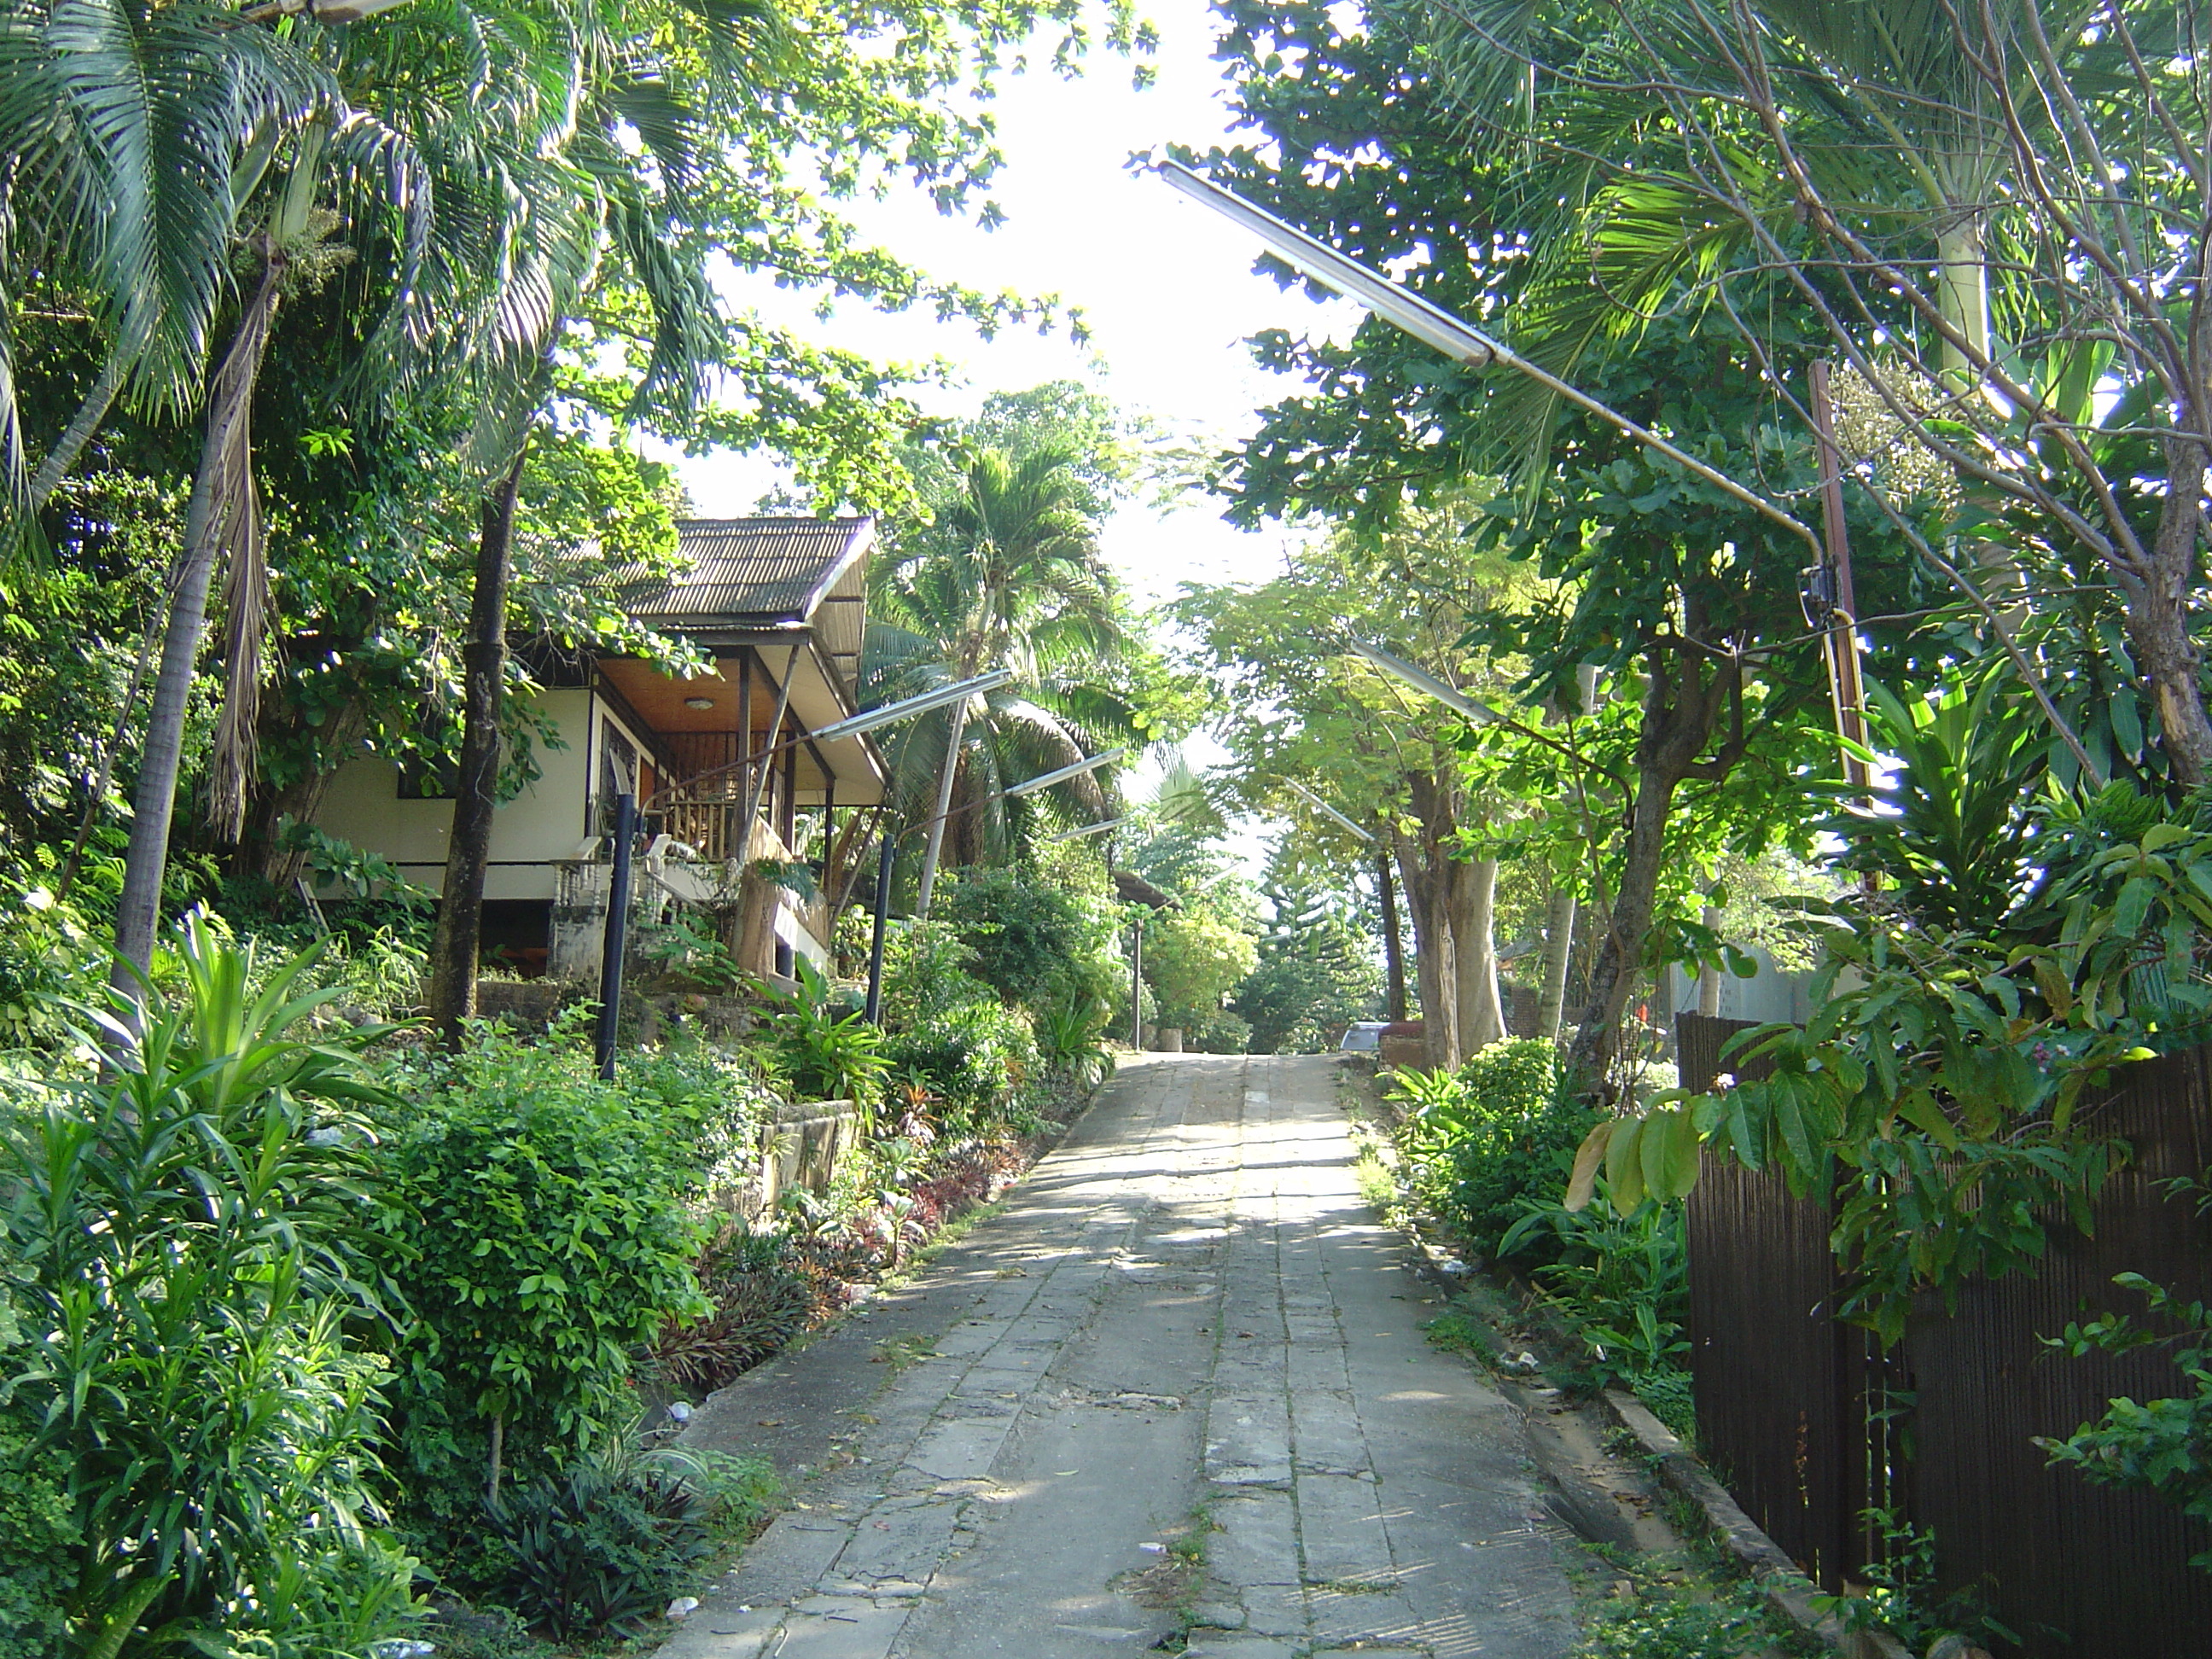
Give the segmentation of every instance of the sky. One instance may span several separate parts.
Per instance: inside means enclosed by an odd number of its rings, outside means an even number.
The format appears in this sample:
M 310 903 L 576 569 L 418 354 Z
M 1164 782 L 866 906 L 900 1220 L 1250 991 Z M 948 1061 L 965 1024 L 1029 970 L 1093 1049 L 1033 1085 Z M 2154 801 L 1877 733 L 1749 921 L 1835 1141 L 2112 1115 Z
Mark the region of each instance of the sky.
M 1201 0 L 1155 0 L 1143 9 L 1162 34 L 1151 88 L 1134 89 L 1127 61 L 1100 55 L 1074 82 L 1041 73 L 1009 81 L 994 105 L 1006 161 L 990 193 L 1006 216 L 995 231 L 939 215 L 919 191 L 844 209 L 872 237 L 925 271 L 982 289 L 1055 295 L 1083 313 L 1091 337 L 1079 345 L 1064 331 L 1008 331 L 987 342 L 970 327 L 919 312 L 890 315 L 848 301 L 825 324 L 811 319 L 809 298 L 767 286 L 731 297 L 766 317 L 881 361 L 945 361 L 959 384 L 921 398 L 933 413 L 971 414 L 988 393 L 1061 379 L 1082 380 L 1132 413 L 1146 413 L 1178 435 L 1227 441 L 1253 426 L 1255 410 L 1297 387 L 1253 366 L 1243 340 L 1267 327 L 1329 333 L 1348 329 L 1357 314 L 1341 302 L 1321 306 L 1252 270 L 1258 245 L 1247 234 L 1127 162 L 1130 155 L 1177 141 L 1202 149 L 1229 136 L 1231 118 L 1212 51 L 1212 18 Z M 1157 603 L 1187 580 L 1265 580 L 1281 568 L 1283 532 L 1243 533 L 1220 521 L 1218 504 L 1200 497 L 1171 512 L 1129 506 L 1108 527 L 1107 552 L 1139 597 Z M 702 514 L 744 514 L 776 478 L 774 467 L 759 458 L 727 454 L 684 462 L 684 478 Z
M 994 106 L 1006 163 L 990 193 L 1006 217 L 994 231 L 941 216 L 919 191 L 845 210 L 875 240 L 931 274 L 988 289 L 1056 295 L 1082 313 L 1091 336 L 1085 344 L 1021 329 L 986 342 L 970 328 L 921 313 L 886 315 L 853 301 L 821 324 L 809 317 L 809 299 L 769 287 L 731 296 L 768 319 L 881 361 L 944 360 L 958 384 L 921 398 L 932 414 L 971 414 L 988 393 L 1065 378 L 1085 381 L 1129 412 L 1149 415 L 1180 438 L 1227 441 L 1255 425 L 1256 410 L 1296 390 L 1296 383 L 1258 370 L 1241 342 L 1266 327 L 1342 335 L 1358 318 L 1346 303 L 1319 304 L 1253 271 L 1258 245 L 1245 234 L 1127 162 L 1131 154 L 1181 142 L 1201 150 L 1229 137 L 1231 118 L 1213 52 L 1212 21 L 1202 0 L 1152 0 L 1140 9 L 1160 31 L 1153 85 L 1135 89 L 1127 61 L 1102 54 L 1072 83 L 1044 72 L 1008 82 Z M 1135 597 L 1150 605 L 1173 597 L 1183 581 L 1263 581 L 1281 570 L 1288 531 L 1243 532 L 1221 520 L 1219 503 L 1200 496 L 1170 509 L 1125 505 L 1105 526 L 1104 550 Z M 728 453 L 681 463 L 697 512 L 710 517 L 744 514 L 778 478 L 772 463 Z M 1201 737 L 1185 749 L 1194 766 L 1224 759 L 1218 746 Z M 1248 863 L 1261 852 L 1248 830 L 1233 848 Z

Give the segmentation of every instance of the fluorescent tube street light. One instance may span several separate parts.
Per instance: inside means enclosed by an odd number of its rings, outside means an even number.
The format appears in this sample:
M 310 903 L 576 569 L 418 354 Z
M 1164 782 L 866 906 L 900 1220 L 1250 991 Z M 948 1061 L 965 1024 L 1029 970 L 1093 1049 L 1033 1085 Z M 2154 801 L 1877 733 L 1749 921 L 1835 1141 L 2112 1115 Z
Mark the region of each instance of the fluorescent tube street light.
M 1283 781 L 1319 811 L 1364 842 L 1372 846 L 1376 840 L 1373 835 L 1325 801 L 1316 793 L 1294 779 L 1285 778 Z
M 1089 772 L 1118 759 L 1127 753 L 1126 747 L 1115 749 L 1083 761 L 1026 781 L 1000 793 L 1004 798 L 1014 798 L 1041 790 L 1073 777 Z
M 925 713 L 1002 687 L 1012 678 L 1012 670 L 1000 669 L 949 686 L 860 713 L 816 730 L 808 734 L 815 742 L 838 739 L 869 731 L 899 720 Z
M 1430 673 L 1355 636 L 1349 642 L 1358 654 L 1394 678 L 1433 698 L 1476 724 L 1511 724 L 1495 710 L 1464 695 Z
M 1047 839 L 1053 843 L 1091 836 L 1120 827 L 1133 821 L 1135 815 L 1127 815 L 1119 817 L 1059 833 Z
M 1256 235 L 1275 256 L 1321 285 L 1360 303 L 1376 314 L 1456 360 L 1480 368 L 1496 364 L 1513 369 L 1640 441 L 1807 542 L 1819 559 L 1826 556 L 1818 534 L 1790 514 L 1643 426 L 1565 382 L 1453 314 L 1172 159 L 1163 160 L 1155 167 L 1166 182 Z

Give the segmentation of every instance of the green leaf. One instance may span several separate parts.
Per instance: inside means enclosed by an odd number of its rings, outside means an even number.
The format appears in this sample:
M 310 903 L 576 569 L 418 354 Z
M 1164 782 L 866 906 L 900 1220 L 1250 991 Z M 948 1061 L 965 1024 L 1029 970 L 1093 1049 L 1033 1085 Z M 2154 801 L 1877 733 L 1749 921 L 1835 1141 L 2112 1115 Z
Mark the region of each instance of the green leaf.
M 1644 1124 L 1644 1120 L 1621 1120 L 1615 1122 L 1606 1155 L 1606 1172 L 1612 1203 L 1619 1214 L 1631 1214 L 1642 1200 L 1644 1193 L 1638 1144 Z

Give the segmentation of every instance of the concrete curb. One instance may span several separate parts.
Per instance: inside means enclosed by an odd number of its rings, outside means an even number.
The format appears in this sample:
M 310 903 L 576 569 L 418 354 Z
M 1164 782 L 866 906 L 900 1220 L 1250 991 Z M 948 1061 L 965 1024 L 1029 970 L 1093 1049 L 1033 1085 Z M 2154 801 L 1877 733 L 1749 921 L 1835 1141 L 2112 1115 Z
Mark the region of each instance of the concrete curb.
M 1848 1659 L 1915 1659 L 1908 1648 L 1884 1632 L 1845 1631 L 1833 1615 L 1819 1613 L 1811 1603 L 1819 1589 L 1749 1516 L 1682 1442 L 1630 1392 L 1607 1389 L 1599 1402 L 1615 1424 L 1635 1438 L 1658 1480 L 1698 1509 L 1714 1540 L 1760 1589 L 1771 1606 L 1791 1624 Z M 1418 1225 L 1400 1230 L 1410 1246 L 1406 1262 L 1418 1275 L 1449 1295 L 1459 1292 L 1478 1271 L 1450 1250 L 1430 1241 Z M 1542 1336 L 1561 1345 L 1574 1339 L 1538 1307 L 1531 1310 Z M 1386 1137 L 1378 1138 L 1395 1154 Z
M 1913 1659 L 1908 1649 L 1893 1638 L 1881 1632 L 1844 1631 L 1833 1615 L 1816 1612 L 1812 1599 L 1819 1590 L 1678 1438 L 1631 1393 L 1615 1388 L 1603 1391 L 1601 1403 L 1617 1424 L 1636 1439 L 1660 1481 L 1701 1511 L 1711 1536 L 1759 1587 L 1771 1607 L 1794 1625 L 1850 1659 Z

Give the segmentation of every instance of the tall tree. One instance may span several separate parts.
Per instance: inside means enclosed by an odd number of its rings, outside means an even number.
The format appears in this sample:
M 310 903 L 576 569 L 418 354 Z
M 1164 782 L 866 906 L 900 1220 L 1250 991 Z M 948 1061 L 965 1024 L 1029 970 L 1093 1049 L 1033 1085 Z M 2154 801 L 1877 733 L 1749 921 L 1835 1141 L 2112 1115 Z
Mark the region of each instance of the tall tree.
M 1522 340 L 1557 361 L 1593 338 L 1632 342 L 1686 282 L 1774 373 L 1801 349 L 1778 343 L 1760 295 L 1778 276 L 1791 294 L 1790 326 L 1840 359 L 1887 415 L 1887 440 L 1916 445 L 1960 482 L 1951 512 L 1929 516 L 1856 453 L 1845 483 L 1972 603 L 2069 752 L 2063 769 L 2099 776 L 2103 762 L 2068 718 L 2020 635 L 2033 611 L 2089 584 L 2111 587 L 2173 778 L 2191 787 L 2212 776 L 2212 731 L 2187 612 L 2205 531 L 2199 502 L 2212 462 L 2212 361 L 2203 351 L 2212 82 L 2194 11 L 2148 0 L 1925 7 L 1904 0 L 1771 0 L 1717 9 L 1664 0 L 1617 6 L 1455 1 L 1423 11 L 1421 58 L 1441 82 L 1477 157 L 1515 173 L 1547 225 L 1531 230 L 1538 279 L 1568 302 L 1531 310 Z M 2003 566 L 1996 594 L 1966 552 Z M 1808 415 L 1793 380 L 1781 378 L 1791 419 Z M 1508 105 L 1493 96 L 1507 82 L 1538 90 Z
M 1014 674 L 1008 685 L 933 718 L 909 722 L 890 742 L 903 817 L 930 830 L 921 881 L 927 891 L 940 836 L 949 830 L 961 862 L 972 862 L 1007 832 L 1005 811 L 964 811 L 1008 787 L 1144 735 L 1141 714 L 1121 687 L 1116 657 L 1135 647 L 1116 584 L 1100 552 L 1091 491 L 1071 451 L 1037 447 L 1018 455 L 988 447 L 969 456 L 936 499 L 934 521 L 875 572 L 868 643 L 866 701 L 890 702 L 1003 667 Z M 1094 817 L 1103 814 L 1103 780 L 1088 773 L 1052 788 L 1064 811 Z
M 1491 647 L 1528 661 L 1527 702 L 1538 709 L 1575 706 L 1579 670 L 1592 664 L 1632 696 L 1621 707 L 1635 724 L 1610 781 L 1623 833 L 1609 851 L 1577 826 L 1601 874 L 1608 913 L 1594 957 L 1574 1053 L 1589 1083 L 1601 1084 L 1624 1057 L 1620 1024 L 1638 988 L 1683 940 L 1668 880 L 1686 823 L 1702 821 L 1684 794 L 1735 799 L 1745 852 L 1802 817 L 1793 769 L 1812 758 L 1824 701 L 1797 605 L 1804 540 L 1595 420 L 1534 406 L 1518 380 L 1453 364 L 1378 320 L 1343 343 L 1264 337 L 1261 360 L 1307 375 L 1315 388 L 1267 411 L 1258 435 L 1226 459 L 1220 476 L 1240 517 L 1316 513 L 1350 522 L 1395 522 L 1412 500 L 1468 501 L 1469 475 L 1519 476 L 1461 520 L 1478 544 L 1492 540 L 1559 582 L 1559 603 L 1483 628 Z M 1545 292 L 1521 224 L 1543 184 L 1512 155 L 1470 155 L 1464 123 L 1401 30 L 1352 30 L 1324 7 L 1234 7 L 1225 46 L 1250 123 L 1272 143 L 1218 153 L 1210 164 L 1270 206 L 1378 268 L 1411 262 L 1409 281 L 1447 307 L 1516 326 L 1523 301 L 1567 302 Z M 1585 276 L 1574 295 L 1588 325 L 1577 371 L 1586 387 L 1730 472 L 1808 498 L 1817 480 L 1806 432 L 1788 425 L 1786 386 L 1803 371 L 1806 319 L 1785 281 L 1746 289 L 1778 326 L 1764 351 L 1701 326 L 1696 294 L 1677 269 L 1668 310 L 1639 329 L 1634 353 L 1602 349 L 1607 295 Z M 1852 504 L 1863 612 L 1900 610 L 1896 532 L 1869 501 Z M 1571 766 L 1560 784 L 1603 795 Z

